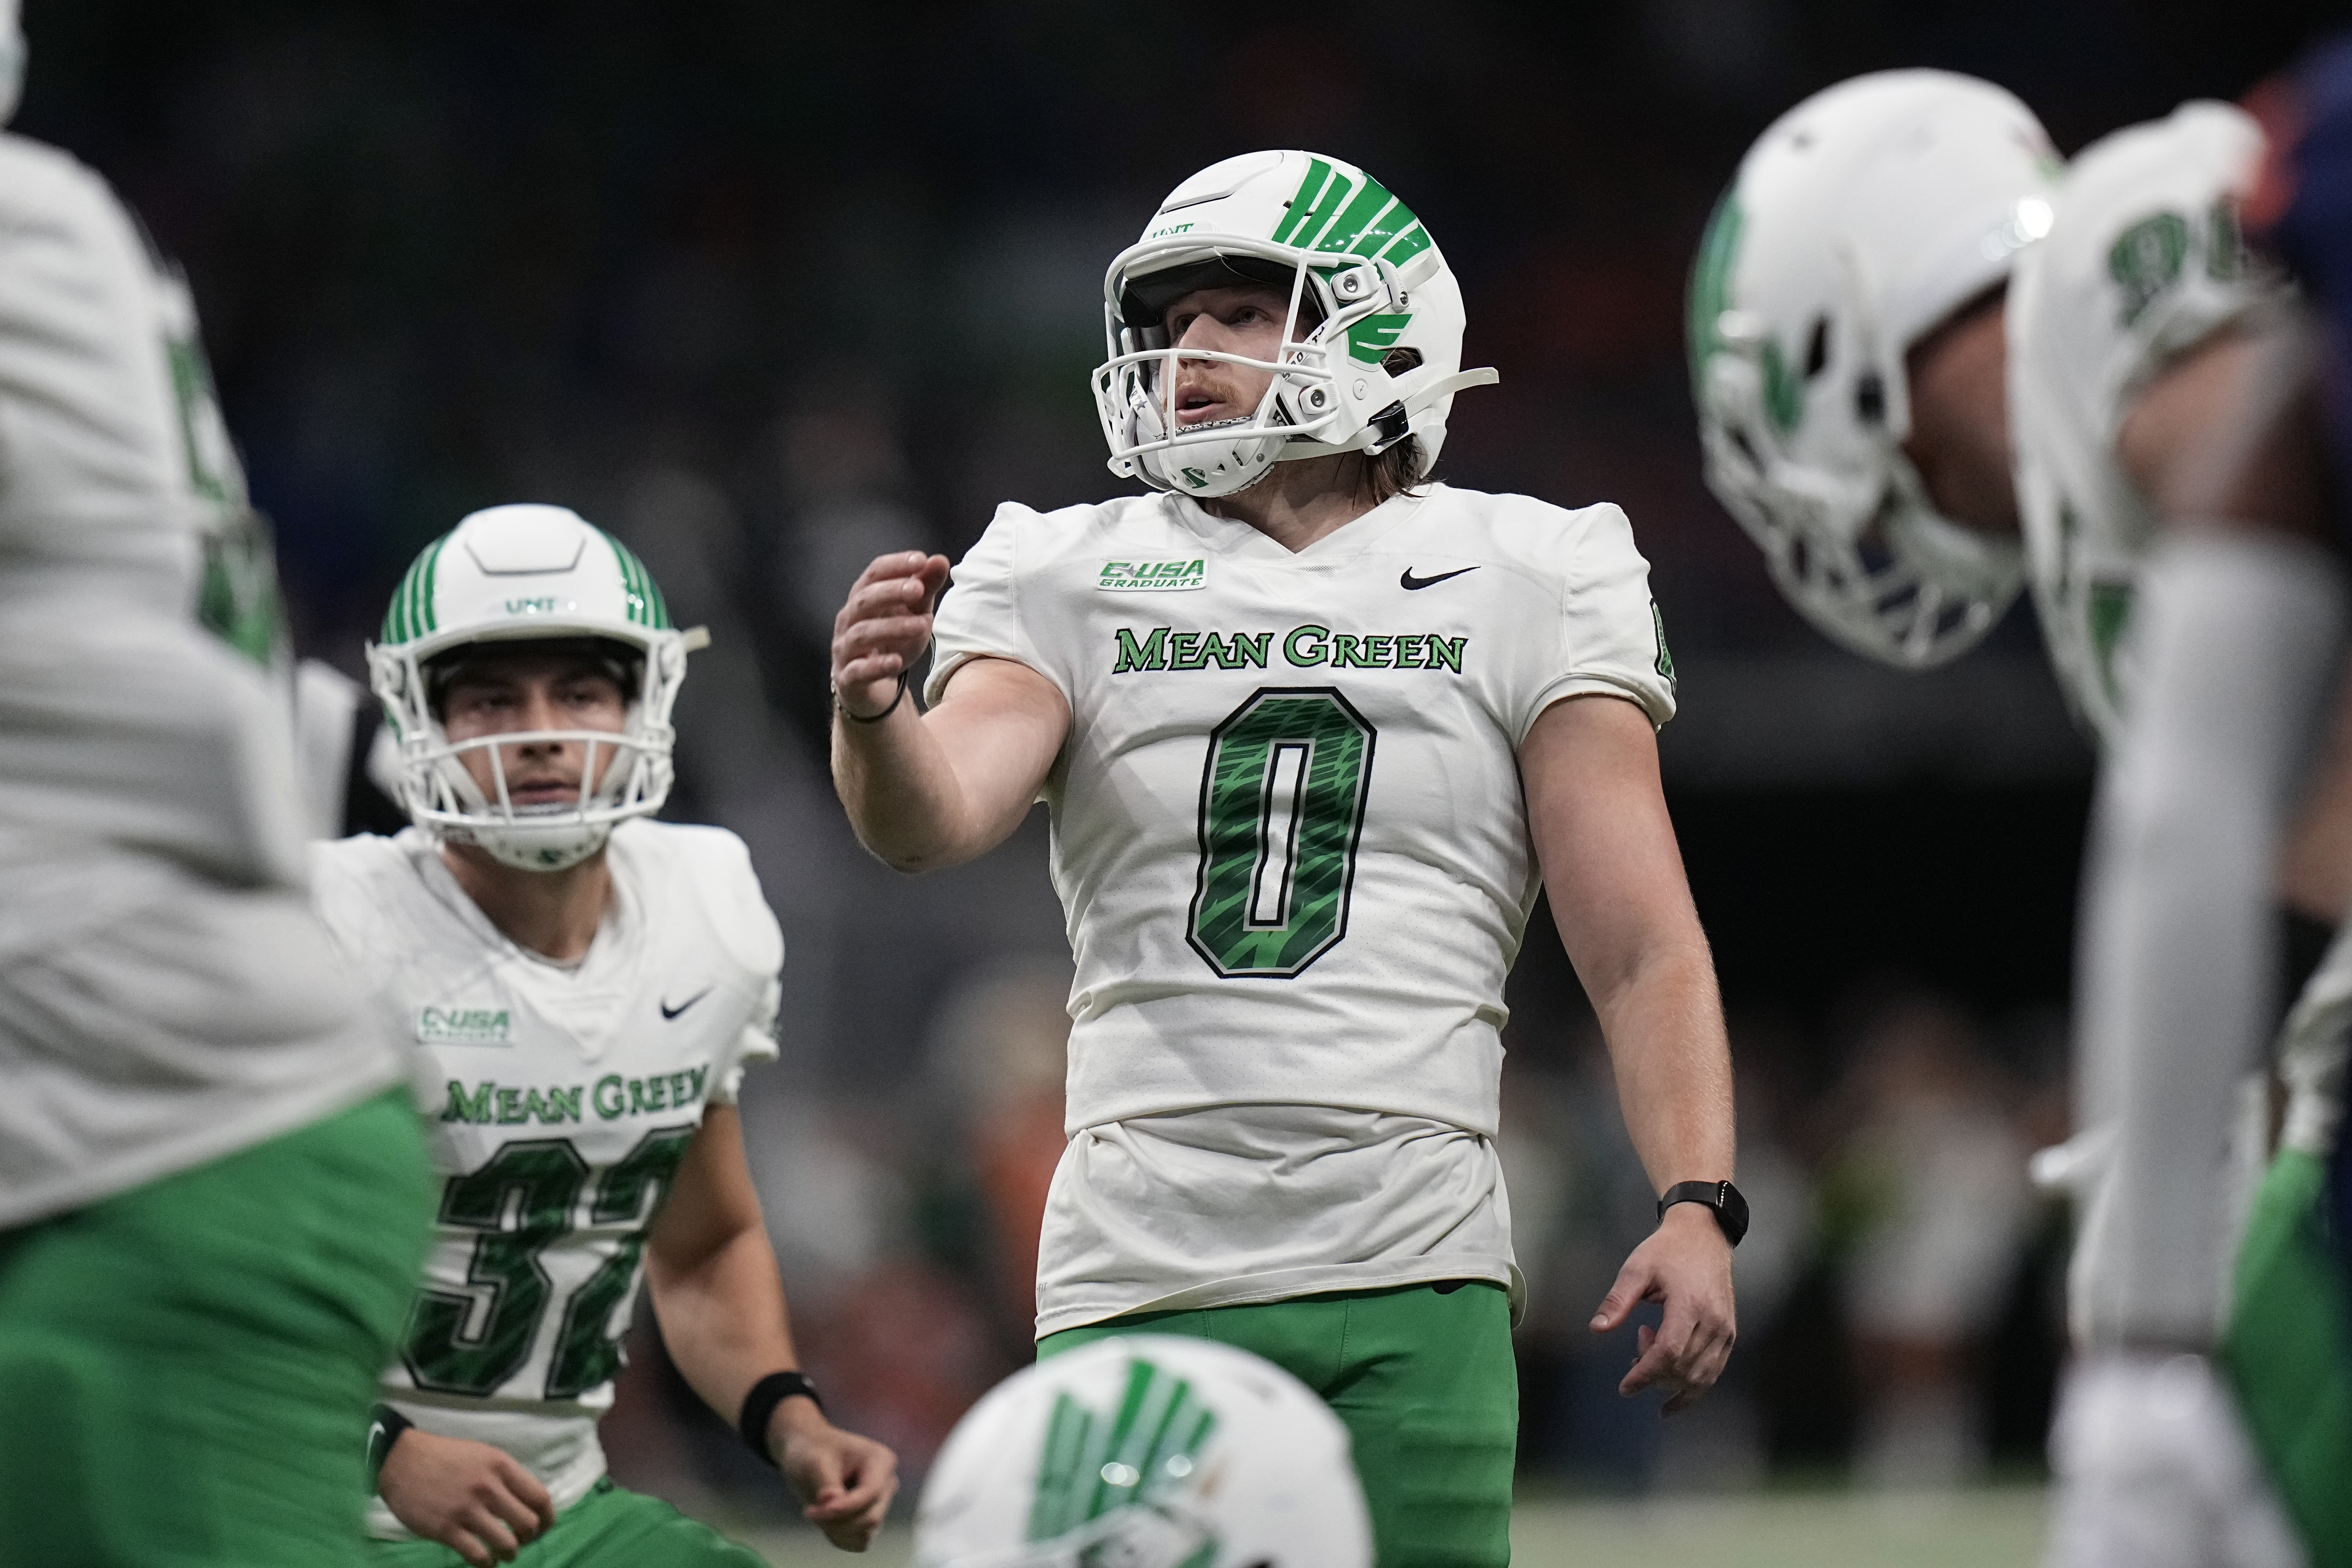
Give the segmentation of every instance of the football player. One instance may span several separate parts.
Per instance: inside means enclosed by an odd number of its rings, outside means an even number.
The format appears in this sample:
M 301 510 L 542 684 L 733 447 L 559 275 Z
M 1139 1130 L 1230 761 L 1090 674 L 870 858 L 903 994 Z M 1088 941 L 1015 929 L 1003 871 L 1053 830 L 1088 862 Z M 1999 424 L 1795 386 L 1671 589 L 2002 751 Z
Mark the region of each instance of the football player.
M 1729 1257 L 1746 1217 L 1735 1187 L 1729 1067 L 1714 978 L 1658 784 L 1654 731 L 1674 711 L 1673 666 L 1626 516 L 1611 504 L 1573 510 L 1432 482 L 1454 392 L 1493 374 L 1458 369 L 1464 323 L 1460 289 L 1425 226 L 1380 182 L 1337 158 L 1276 150 L 1224 160 L 1180 184 L 1106 277 L 1109 356 L 1092 379 L 1112 468 L 1150 492 L 1045 515 L 1008 501 L 959 566 L 940 610 L 928 714 L 905 699 L 949 563 L 912 552 L 877 558 L 849 593 L 834 639 L 835 782 L 863 842 L 902 870 L 958 864 L 1002 842 L 1041 796 L 1053 810 L 1054 868 L 1076 956 L 1065 1153 L 1048 1200 L 1037 1286 L 1041 1355 L 1141 1327 L 1226 1340 L 1275 1360 L 1330 1401 L 1351 1432 L 1382 1563 L 1506 1562 L 1517 1402 L 1508 1327 L 1521 1296 L 1496 1144 L 1504 981 L 1542 886 L 1607 1036 L 1629 1127 L 1661 1199 L 1659 1228 L 1629 1258 L 1592 1323 L 1613 1330 L 1645 1299 L 1664 1307 L 1622 1387 L 1664 1386 L 1676 1410 L 1715 1382 L 1734 1338 Z
M 1149 1333 L 1110 1338 L 1021 1371 L 991 1392 L 957 1424 L 926 1482 L 916 1523 L 914 1559 L 920 1568 L 1049 1568 L 1070 1563 L 1118 1563 L 1122 1568 L 1370 1568 L 1372 1550 L 1362 1490 L 1349 1462 L 1349 1432 L 1300 1381 L 1259 1356 L 1200 1338 Z
M 2231 1237 L 2222 1174 L 2233 1097 L 2261 1048 L 2273 887 L 2321 934 L 2342 913 L 2347 868 L 2327 848 L 2343 791 L 2318 789 L 2279 880 L 2273 867 L 2297 742 L 2309 734 L 2341 618 L 2340 585 L 2315 538 L 2325 504 L 2294 463 L 2242 462 L 2221 487 L 2201 436 L 2258 387 L 2273 405 L 2261 438 L 2284 448 L 2304 438 L 2308 385 L 2287 290 L 2242 244 L 2235 204 L 2262 149 L 2253 121 L 2224 104 L 2199 103 L 2102 140 L 2063 170 L 2030 110 L 1990 84 L 1928 70 L 1864 76 L 1808 99 L 1759 139 L 1711 223 L 1692 285 L 1691 349 L 1711 485 L 1760 544 L 1790 600 L 1847 647 L 1914 668 L 1957 656 L 1988 630 L 2027 578 L 2066 694 L 2108 746 L 2084 941 L 2079 1114 L 2098 1167 L 2069 1292 L 2077 1348 L 2052 1446 L 2061 1482 L 2051 1560 L 2063 1564 L 2293 1563 L 2298 1555 L 2210 1363 Z M 2184 649 L 2202 647 L 2204 680 L 2179 681 Z M 2126 697 L 2168 691 L 2126 718 Z M 2210 744 L 2182 751 L 2189 724 Z
M 597 1437 L 643 1277 L 677 1366 L 763 1461 L 777 1466 L 835 1544 L 862 1551 L 878 1529 L 895 1488 L 895 1458 L 882 1445 L 832 1426 L 798 1367 L 775 1264 L 742 1151 L 736 1094 L 747 1065 L 772 1058 L 782 939 L 740 841 L 723 829 L 653 822 L 672 782 L 670 712 L 700 634 L 672 628 L 660 592 L 634 554 L 567 509 L 513 504 L 475 512 L 419 556 L 395 594 L 369 667 L 399 749 L 400 786 L 414 825 L 393 838 L 362 836 L 313 847 L 315 896 L 330 927 L 374 984 L 390 1024 L 414 1044 L 417 1102 L 443 1184 L 434 1242 L 369 1438 L 376 1471 L 373 1563 L 488 1564 L 537 1540 L 536 1562 L 755 1565 L 756 1555 L 660 1502 L 613 1484 Z
M 350 1563 L 360 1548 L 358 1426 L 394 1335 L 424 1239 L 428 1188 L 419 1132 L 398 1086 L 399 1057 L 305 899 L 289 668 L 270 550 L 215 400 L 187 286 L 101 179 L 61 151 L 0 135 L 0 1563 L 312 1564 Z M 0 0 L 0 121 L 16 107 L 26 55 L 16 0 Z

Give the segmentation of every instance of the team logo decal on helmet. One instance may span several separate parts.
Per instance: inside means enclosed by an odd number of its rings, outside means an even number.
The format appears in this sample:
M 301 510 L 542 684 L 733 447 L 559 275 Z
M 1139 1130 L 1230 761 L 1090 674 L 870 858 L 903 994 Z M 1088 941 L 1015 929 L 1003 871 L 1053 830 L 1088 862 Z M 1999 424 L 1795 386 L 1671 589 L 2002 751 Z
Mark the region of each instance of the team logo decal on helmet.
M 1493 370 L 1459 370 L 1464 315 L 1459 288 L 1425 226 L 1402 202 L 1361 170 L 1337 159 L 1297 151 L 1265 152 L 1231 158 L 1193 174 L 1164 200 L 1140 241 L 1114 258 L 1105 279 L 1108 361 L 1094 371 L 1091 384 L 1115 474 L 1204 498 L 1230 494 L 1263 478 L 1274 462 L 1347 451 L 1381 452 L 1412 436 L 1419 439 L 1424 472 L 1436 458 L 1454 392 L 1497 379 Z M 1167 307 L 1193 289 L 1256 283 L 1288 293 L 1283 342 L 1271 360 L 1171 346 L 1162 324 Z M 1253 416 L 1185 429 L 1174 411 L 1176 368 L 1184 359 L 1233 363 L 1272 374 L 1272 384 Z
M 2058 162 L 2037 120 L 2015 97 L 1984 81 L 1935 70 L 1897 70 L 1857 78 L 1816 94 L 1775 121 L 1750 149 L 1707 227 L 1691 278 L 1687 337 L 1709 486 L 1763 551 L 1780 590 L 1825 635 L 1857 652 L 1906 668 L 1928 668 L 1964 653 L 1997 623 L 2024 584 L 2022 550 L 1937 514 L 1901 446 L 1911 429 L 1905 354 L 1921 338 L 2006 280 L 2018 251 L 2050 229 Z
M 1201 1339 L 1142 1335 L 1108 1340 L 1040 1363 L 1007 1380 L 968 1414 L 944 1447 L 919 1503 L 914 1554 L 919 1568 L 1370 1568 L 1370 1528 L 1343 1427 L 1325 1405 L 1287 1373 L 1247 1352 Z
M 614 823 L 658 811 L 673 782 L 670 712 L 685 675 L 688 653 L 708 642 L 707 633 L 673 628 L 659 590 L 633 552 L 565 508 L 518 503 L 475 511 L 418 555 L 394 595 L 379 641 L 367 648 L 372 687 L 384 707 L 397 745 L 400 795 L 415 823 L 441 838 L 476 844 L 506 864 L 550 871 L 575 864 L 601 847 Z M 434 661 L 476 643 L 594 638 L 629 662 L 633 686 L 622 731 L 532 731 L 450 742 L 436 713 Z M 516 806 L 507 794 L 503 749 L 535 741 L 577 742 L 584 751 L 581 798 L 569 805 Z M 494 788 L 485 793 L 465 765 L 468 753 L 489 759 Z

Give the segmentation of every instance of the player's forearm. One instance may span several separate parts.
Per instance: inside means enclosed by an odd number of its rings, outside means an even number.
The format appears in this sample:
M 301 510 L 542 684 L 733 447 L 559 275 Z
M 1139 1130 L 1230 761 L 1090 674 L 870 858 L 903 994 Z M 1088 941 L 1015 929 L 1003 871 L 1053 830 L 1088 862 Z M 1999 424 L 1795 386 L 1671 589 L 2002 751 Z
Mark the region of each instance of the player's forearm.
M 2075 1330 L 2092 1344 L 2203 1345 L 2217 1327 L 2224 1230 L 2211 1184 L 2222 1161 L 2237 1077 L 2259 1058 L 2274 967 L 2270 889 L 2284 807 L 2344 620 L 2343 593 L 2333 568 L 2318 547 L 2284 538 L 2200 532 L 2168 539 L 2143 574 L 2136 618 L 2142 671 L 2133 707 L 2102 778 L 2082 951 L 2081 1101 L 2088 1123 L 2114 1128 L 2114 1153 L 2095 1220 L 2086 1226 L 2074 1265 Z
M 875 723 L 861 723 L 835 712 L 833 756 L 836 786 L 862 843 L 900 870 L 919 871 L 961 864 L 1002 843 L 1026 816 L 1069 731 L 1069 705 L 1058 689 L 1035 670 L 1009 659 L 988 658 L 970 661 L 956 669 L 949 692 L 930 713 L 917 715 L 910 701 Z
M 1736 1143 L 1730 1060 L 1711 960 L 1704 941 L 1694 931 L 1687 938 L 1659 942 L 1637 959 L 1616 986 L 1594 1001 L 1610 1049 L 1623 1119 L 1646 1171 L 1659 1192 L 1682 1181 L 1734 1179 Z
M 886 719 L 871 724 L 856 722 L 835 710 L 832 747 L 833 771 L 837 792 L 861 843 L 894 868 L 915 873 L 961 864 L 988 848 L 971 825 L 961 783 L 939 739 L 909 701 Z
M 730 1426 L 737 1420 L 745 1396 L 754 1384 L 770 1373 L 799 1367 L 785 1300 L 772 1250 L 763 1230 L 749 1227 L 684 1268 L 648 1253 L 647 1280 L 670 1359 L 698 1394 Z

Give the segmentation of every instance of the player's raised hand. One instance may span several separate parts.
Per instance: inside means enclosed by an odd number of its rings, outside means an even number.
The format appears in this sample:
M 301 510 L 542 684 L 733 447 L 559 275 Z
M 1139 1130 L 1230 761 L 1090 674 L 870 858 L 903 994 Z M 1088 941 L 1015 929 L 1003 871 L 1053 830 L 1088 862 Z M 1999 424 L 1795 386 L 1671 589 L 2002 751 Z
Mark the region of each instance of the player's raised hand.
M 1613 1331 L 1643 1300 L 1661 1300 L 1665 1310 L 1657 1329 L 1643 1326 L 1638 1332 L 1639 1357 L 1620 1384 L 1620 1394 L 1630 1395 L 1654 1384 L 1671 1391 L 1664 1413 L 1675 1414 L 1696 1401 L 1721 1375 L 1737 1337 L 1731 1274 L 1731 1248 L 1711 1214 L 1703 1205 L 1685 1203 L 1668 1208 L 1657 1229 L 1628 1258 L 1590 1324 L 1595 1334 Z
M 924 653 L 932 635 L 931 607 L 949 577 L 950 563 L 945 557 L 910 551 L 878 556 L 858 577 L 836 618 L 832 647 L 832 679 L 839 700 L 850 714 L 875 716 L 889 708 L 898 694 L 898 682 Z
M 449 1547 L 476 1568 L 513 1560 L 521 1548 L 553 1524 L 556 1513 L 549 1491 L 525 1467 L 503 1451 L 481 1443 L 437 1436 L 412 1427 L 401 1434 L 385 1457 L 378 1479 L 378 1492 L 399 1521 L 420 1536 Z
M 895 1453 L 880 1442 L 833 1426 L 811 1401 L 789 1398 L 779 1405 L 769 1427 L 770 1447 L 781 1470 L 804 1505 L 803 1516 L 819 1527 L 835 1546 L 852 1552 L 865 1552 L 879 1530 L 898 1488 Z

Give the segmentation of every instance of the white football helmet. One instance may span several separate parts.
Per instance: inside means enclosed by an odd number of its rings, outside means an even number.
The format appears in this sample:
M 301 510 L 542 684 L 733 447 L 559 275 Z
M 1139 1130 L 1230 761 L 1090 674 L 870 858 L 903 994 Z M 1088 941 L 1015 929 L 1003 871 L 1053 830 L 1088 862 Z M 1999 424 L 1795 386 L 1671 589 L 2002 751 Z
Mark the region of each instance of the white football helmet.
M 1344 1427 L 1326 1405 L 1288 1373 L 1253 1354 L 1214 1342 L 1181 1336 L 1138 1335 L 1108 1339 L 1041 1362 L 1003 1382 L 962 1418 L 942 1450 L 920 1498 L 913 1553 L 918 1568 L 1370 1568 L 1372 1553 L 1369 1520 Z
M 1274 462 L 1349 451 L 1381 452 L 1411 436 L 1419 437 L 1423 474 L 1435 463 L 1454 392 L 1497 379 L 1493 370 L 1459 371 L 1465 317 L 1459 288 L 1425 227 L 1402 203 L 1360 169 L 1336 159 L 1297 151 L 1265 151 L 1223 160 L 1184 181 L 1162 203 L 1140 241 L 1114 258 L 1105 279 L 1108 361 L 1093 372 L 1092 387 L 1115 474 L 1203 498 L 1231 494 L 1263 478 Z M 1166 307 L 1194 289 L 1265 283 L 1290 293 L 1283 342 L 1273 361 L 1171 347 L 1162 325 Z M 1230 363 L 1273 374 L 1273 382 L 1254 416 L 1182 430 L 1173 416 L 1175 368 L 1185 359 Z
M 1752 146 L 1708 225 L 1689 285 L 1689 349 L 1709 486 L 1764 552 L 1780 590 L 1822 632 L 1851 649 L 1902 668 L 1928 668 L 1966 652 L 1997 623 L 2023 584 L 2022 548 L 1955 523 L 1935 511 L 1901 446 L 1911 427 L 1905 355 L 1916 341 L 2008 278 L 2016 252 L 2050 230 L 2059 161 L 2036 117 L 2008 91 L 1969 76 L 1910 68 L 1860 76 L 1818 93 L 1780 117 Z
M 20 101 L 27 52 L 21 26 L 21 0 L 0 0 L 0 125 L 5 125 L 13 116 Z
M 601 848 L 614 823 L 658 811 L 673 783 L 671 710 L 685 675 L 688 653 L 708 642 L 706 633 L 674 629 L 659 590 L 634 552 L 566 508 L 514 503 L 476 511 L 418 555 L 395 592 L 379 641 L 367 648 L 372 687 L 386 710 L 398 750 L 399 795 L 416 825 L 442 838 L 478 845 L 503 863 L 531 870 L 556 870 L 577 863 Z M 437 657 L 471 643 L 593 637 L 621 645 L 639 666 L 622 731 L 533 731 L 450 742 L 439 721 L 428 665 Z M 533 741 L 577 742 L 586 751 L 581 799 L 567 806 L 516 806 L 507 795 L 501 748 Z M 476 751 L 489 755 L 497 798 L 487 796 L 463 763 Z

